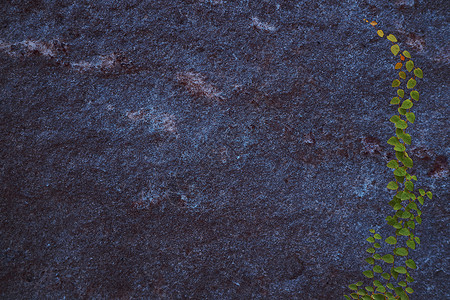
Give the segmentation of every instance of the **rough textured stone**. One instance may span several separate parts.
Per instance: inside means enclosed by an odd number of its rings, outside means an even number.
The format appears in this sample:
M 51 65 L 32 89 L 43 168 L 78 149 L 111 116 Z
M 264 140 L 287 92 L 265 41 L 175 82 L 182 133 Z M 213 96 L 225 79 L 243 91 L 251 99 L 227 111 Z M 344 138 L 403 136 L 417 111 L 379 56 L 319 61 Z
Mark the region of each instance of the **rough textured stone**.
M 391 195 L 385 188 L 392 175 L 384 164 L 394 156 L 386 141 L 395 131 L 388 119 L 396 110 L 388 105 L 393 93 L 390 83 L 395 73 L 388 43 L 361 19 L 376 20 L 386 33 L 394 33 L 426 75 L 418 84 L 422 99 L 413 107 L 418 119 L 409 131 L 413 138 L 411 150 L 418 187 L 430 189 L 435 195 L 423 208 L 423 223 L 416 232 L 423 242 L 412 255 L 420 268 L 414 273 L 413 299 L 443 299 L 448 297 L 448 206 L 448 87 L 449 73 L 447 5 L 445 1 L 225 1 L 173 1 L 3 1 L 0 8 L 1 162 L 1 247 L 0 294 L 3 299 L 81 298 L 220 299 L 340 299 L 348 290 L 347 285 L 363 278 L 366 238 L 371 227 L 389 235 L 384 218 L 393 211 L 387 204 Z

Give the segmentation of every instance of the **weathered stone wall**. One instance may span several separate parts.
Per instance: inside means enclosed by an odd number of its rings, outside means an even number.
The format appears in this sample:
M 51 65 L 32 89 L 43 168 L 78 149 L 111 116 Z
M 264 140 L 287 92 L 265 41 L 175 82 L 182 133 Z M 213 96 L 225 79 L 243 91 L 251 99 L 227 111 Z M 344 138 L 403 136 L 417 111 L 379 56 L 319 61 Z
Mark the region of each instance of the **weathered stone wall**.
M 385 188 L 392 175 L 385 165 L 394 154 L 386 142 L 395 130 L 388 119 L 396 110 L 388 104 L 394 92 L 390 86 L 395 69 L 387 40 L 379 38 L 363 18 L 377 21 L 386 33 L 393 33 L 425 74 L 419 85 L 421 99 L 414 107 L 417 119 L 409 132 L 413 138 L 411 152 L 419 186 L 432 190 L 435 196 L 423 207 L 423 222 L 417 233 L 423 242 L 413 255 L 418 264 L 412 299 L 444 299 L 448 294 L 448 146 L 449 25 L 447 1 L 277 1 L 176 0 L 170 1 L 2 1 L 0 13 L 0 63 L 1 269 L 0 294 L 2 299 L 117 298 L 181 299 L 340 299 L 348 290 L 347 285 L 362 278 L 368 229 L 390 230 L 383 219 L 393 211 L 387 204 L 392 194 Z

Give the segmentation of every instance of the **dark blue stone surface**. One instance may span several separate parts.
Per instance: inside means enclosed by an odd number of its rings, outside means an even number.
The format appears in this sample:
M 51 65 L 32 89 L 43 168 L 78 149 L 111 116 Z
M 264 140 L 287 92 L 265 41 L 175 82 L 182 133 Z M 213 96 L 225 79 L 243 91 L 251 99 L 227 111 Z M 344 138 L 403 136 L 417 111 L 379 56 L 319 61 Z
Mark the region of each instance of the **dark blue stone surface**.
M 397 110 L 388 103 L 396 92 L 390 85 L 396 74 L 388 40 L 380 38 L 363 19 L 376 20 L 385 32 L 395 34 L 403 51 L 408 49 L 416 65 L 424 70 L 424 79 L 417 82 L 421 100 L 413 105 L 417 121 L 408 128 L 413 143 L 407 150 L 414 162 L 413 173 L 419 178 L 415 187 L 433 191 L 434 197 L 423 206 L 423 223 L 415 231 L 423 243 L 410 256 L 417 262 L 411 299 L 442 299 L 449 297 L 448 226 L 448 163 L 449 147 L 448 122 L 449 46 L 448 3 L 444 1 L 399 0 L 393 1 L 278 1 L 175 0 L 165 1 L 3 1 L 0 5 L 0 196 L 0 225 L 1 239 L 0 298 L 5 299 L 254 299 L 341 299 L 349 284 L 363 279 L 369 228 L 374 228 L 387 238 L 393 232 L 383 219 L 394 210 L 387 204 L 393 195 L 385 186 L 394 177 L 385 164 L 394 157 L 392 147 L 385 143 L 396 131 L 389 119 Z

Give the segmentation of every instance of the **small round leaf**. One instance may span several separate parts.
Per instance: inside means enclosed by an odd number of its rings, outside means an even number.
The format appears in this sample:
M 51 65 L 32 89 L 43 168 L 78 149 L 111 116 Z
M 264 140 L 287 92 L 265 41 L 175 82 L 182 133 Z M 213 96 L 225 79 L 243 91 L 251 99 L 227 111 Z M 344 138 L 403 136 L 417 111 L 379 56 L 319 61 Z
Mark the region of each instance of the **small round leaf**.
M 405 274 L 407 272 L 405 267 L 397 267 L 393 269 L 398 273 Z
M 411 101 L 408 99 L 404 101 L 403 102 L 401 107 L 405 109 L 410 109 L 413 105 L 412 101 Z
M 391 190 L 397 190 L 398 188 L 398 184 L 396 182 L 392 181 L 388 183 L 387 188 Z
M 396 87 L 400 86 L 401 82 L 397 79 L 395 79 L 392 83 L 392 87 Z
M 412 60 L 409 60 L 406 64 L 406 69 L 409 71 L 407 72 L 411 72 L 414 67 L 414 64 Z
M 410 89 L 414 88 L 416 85 L 416 80 L 412 78 L 408 80 L 407 84 L 407 88 Z
M 406 116 L 407 120 L 411 123 L 414 123 L 415 119 L 415 117 L 414 113 L 410 112 L 408 112 L 407 114 L 406 112 Z
M 416 68 L 414 71 L 415 76 L 419 78 L 423 78 L 423 73 L 421 69 L 420 68 Z
M 392 236 L 388 237 L 385 241 L 386 243 L 391 245 L 395 245 L 397 242 L 396 238 Z
M 397 43 L 397 39 L 394 35 L 390 34 L 387 36 L 388 41 L 389 39 L 390 41 L 395 43 L 396 41 Z
M 387 255 L 382 256 L 382 260 L 386 262 L 387 263 L 393 263 L 394 261 L 394 256 L 390 254 L 385 254 Z
M 391 51 L 395 57 L 399 52 L 400 50 L 400 47 L 396 44 L 391 47 Z

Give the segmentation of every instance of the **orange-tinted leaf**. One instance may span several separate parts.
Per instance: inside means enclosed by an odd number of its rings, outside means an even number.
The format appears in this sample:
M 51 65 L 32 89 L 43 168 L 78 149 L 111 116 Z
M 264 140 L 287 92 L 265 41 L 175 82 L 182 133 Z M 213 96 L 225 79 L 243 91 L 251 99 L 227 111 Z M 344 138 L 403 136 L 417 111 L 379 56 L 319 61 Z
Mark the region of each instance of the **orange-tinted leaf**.
M 398 63 L 395 65 L 395 69 L 400 69 L 402 67 L 402 63 L 398 62 L 400 63 Z
M 400 57 L 403 62 L 405 59 L 405 58 L 402 54 Z
M 377 22 L 373 21 L 369 23 L 373 26 L 377 25 Z

